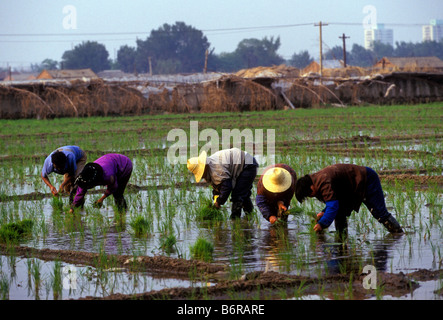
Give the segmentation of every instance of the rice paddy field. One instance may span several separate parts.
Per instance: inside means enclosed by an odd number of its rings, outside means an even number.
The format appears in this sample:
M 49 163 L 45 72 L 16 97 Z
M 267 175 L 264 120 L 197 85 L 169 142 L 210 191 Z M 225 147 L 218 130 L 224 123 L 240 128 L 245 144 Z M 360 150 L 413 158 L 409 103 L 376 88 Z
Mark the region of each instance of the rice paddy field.
M 0 298 L 9 300 L 108 299 L 364 299 L 441 300 L 443 291 L 442 142 L 443 105 L 439 102 L 429 104 L 306 109 L 237 113 L 173 114 L 114 117 L 64 118 L 49 120 L 0 120 Z M 323 204 L 313 198 L 299 204 L 293 197 L 288 222 L 271 225 L 256 208 L 251 215 L 234 221 L 230 219 L 230 202 L 223 206 L 218 215 L 207 217 L 200 214 L 202 208 L 212 197 L 211 188 L 204 183 L 196 183 L 185 163 L 171 163 L 168 153 L 177 141 L 167 137 L 174 128 L 187 135 L 186 159 L 192 150 L 199 150 L 208 143 L 207 128 L 221 138 L 227 129 L 251 130 L 256 144 L 253 153 L 262 147 L 262 154 L 256 154 L 261 169 L 272 162 L 289 164 L 300 177 L 334 163 L 350 163 L 372 167 L 380 176 L 388 209 L 397 219 L 406 232 L 402 236 L 391 235 L 373 218 L 364 205 L 349 218 L 349 233 L 347 239 L 337 238 L 333 224 L 322 234 L 313 233 L 314 220 L 312 216 L 323 208 Z M 84 209 L 69 215 L 69 196 L 54 197 L 40 177 L 44 160 L 54 149 L 66 145 L 78 145 L 85 151 L 90 162 L 107 153 L 123 153 L 133 161 L 134 169 L 125 194 L 129 209 L 122 215 L 115 210 L 112 196 L 106 199 L 102 208 L 96 208 L 92 205 L 104 192 L 98 187 L 88 192 Z M 192 139 L 192 124 L 197 124 L 200 139 L 197 146 Z M 63 177 L 52 173 L 49 179 L 57 189 Z M 245 140 L 240 148 L 249 150 Z M 255 204 L 256 189 L 254 184 L 253 199 Z

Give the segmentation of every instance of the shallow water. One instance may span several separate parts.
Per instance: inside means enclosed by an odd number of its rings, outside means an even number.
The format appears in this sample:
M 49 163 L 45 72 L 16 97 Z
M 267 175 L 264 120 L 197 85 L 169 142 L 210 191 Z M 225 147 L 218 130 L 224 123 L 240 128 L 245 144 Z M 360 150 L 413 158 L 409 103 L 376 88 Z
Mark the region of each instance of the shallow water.
M 69 220 L 69 215 L 54 211 L 49 198 L 38 201 L 19 201 L 15 203 L 0 203 L 1 210 L 25 216 L 31 215 L 47 227 L 44 231 L 34 232 L 34 236 L 21 244 L 32 247 L 136 255 L 168 255 L 175 257 L 191 258 L 190 248 L 198 237 L 203 237 L 214 244 L 214 263 L 228 265 L 238 275 L 253 271 L 271 270 L 291 274 L 316 276 L 346 272 L 360 272 L 365 265 L 374 265 L 378 271 L 410 273 L 419 269 L 441 270 L 443 244 L 441 210 L 441 193 L 436 199 L 434 205 L 426 205 L 427 191 L 419 191 L 415 193 L 418 203 L 414 213 L 408 213 L 408 193 L 396 193 L 386 199 L 392 213 L 396 215 L 397 197 L 405 199 L 404 213 L 396 217 L 405 228 L 406 234 L 394 238 L 362 207 L 359 213 L 353 213 L 349 219 L 349 237 L 344 242 L 337 238 L 333 225 L 322 236 L 311 233 L 312 224 L 306 212 L 319 212 L 319 204 L 314 201 L 304 206 L 305 213 L 289 217 L 287 224 L 271 225 L 259 215 L 234 221 L 227 219 L 220 222 L 197 221 L 192 217 L 196 207 L 180 204 L 181 199 L 194 199 L 198 202 L 200 198 L 211 197 L 208 188 L 195 187 L 192 191 L 169 190 L 141 191 L 127 198 L 131 204 L 123 224 L 115 217 L 111 199 L 107 199 L 104 208 L 92 209 L 89 202 L 74 220 Z M 139 292 L 176 286 L 189 286 L 191 282 L 166 279 L 156 280 L 146 275 L 140 275 L 144 280 L 134 290 Z M 136 214 L 152 215 L 152 229 L 146 237 L 135 237 L 129 223 Z M 160 238 L 166 227 L 176 235 L 177 243 L 172 252 L 166 253 L 160 246 Z M 63 298 L 74 298 L 94 295 L 103 296 L 111 290 L 97 291 L 97 286 L 85 285 L 82 291 L 73 295 L 63 294 Z M 10 299 L 23 294 L 23 282 L 28 275 L 20 275 L 19 282 L 11 280 Z M 436 295 L 422 287 L 403 299 L 438 299 Z M 128 284 L 128 275 L 120 271 L 118 284 L 112 292 L 124 292 L 122 286 L 134 288 Z M 2 271 L 4 275 L 8 274 L 8 264 L 3 262 L 6 258 L 2 256 Z M 36 293 L 24 295 L 22 299 L 37 299 Z M 52 263 L 43 263 L 50 271 Z M 87 195 L 90 202 L 97 195 Z M 51 291 L 43 297 L 51 299 Z M 20 257 L 18 266 L 24 263 Z M 229 216 L 229 207 L 224 214 Z
M 155 277 L 147 273 L 129 273 L 122 269 L 98 270 L 89 266 L 76 265 L 61 263 L 60 278 L 59 286 L 54 285 L 54 268 L 55 263 L 32 258 L 10 257 L 0 256 L 0 298 L 14 300 L 57 300 L 76 299 L 89 296 L 104 297 L 114 293 L 134 294 L 171 287 L 185 287 L 207 285 L 203 283 L 198 283 L 185 280 Z M 8 291 L 7 296 L 2 295 Z M 38 271 L 41 276 L 36 276 Z

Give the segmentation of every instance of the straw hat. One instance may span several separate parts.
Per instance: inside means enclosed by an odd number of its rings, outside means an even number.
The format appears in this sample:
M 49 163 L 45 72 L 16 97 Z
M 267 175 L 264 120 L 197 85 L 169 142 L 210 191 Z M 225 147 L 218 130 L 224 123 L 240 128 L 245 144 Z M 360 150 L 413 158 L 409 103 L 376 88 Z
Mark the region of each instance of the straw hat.
M 206 151 L 202 151 L 202 153 L 197 157 L 193 157 L 187 160 L 187 168 L 190 172 L 194 174 L 197 183 L 201 181 L 205 168 L 207 155 Z
M 285 168 L 275 167 L 268 170 L 264 173 L 262 181 L 265 188 L 267 190 L 274 193 L 284 192 L 291 186 L 292 182 L 292 177 L 290 173 Z

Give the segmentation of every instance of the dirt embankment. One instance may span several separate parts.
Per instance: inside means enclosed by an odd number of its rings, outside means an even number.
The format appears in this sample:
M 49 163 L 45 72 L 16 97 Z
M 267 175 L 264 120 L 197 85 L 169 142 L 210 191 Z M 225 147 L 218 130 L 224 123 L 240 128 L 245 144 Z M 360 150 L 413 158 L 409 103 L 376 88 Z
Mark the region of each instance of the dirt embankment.
M 159 274 L 172 274 L 176 277 L 181 276 L 187 277 L 190 272 L 196 272 L 200 274 L 211 274 L 225 270 L 224 266 L 212 264 L 197 260 L 189 260 L 178 258 L 172 258 L 164 256 L 142 256 L 136 257 L 129 255 L 115 255 L 69 250 L 39 249 L 23 246 L 16 246 L 10 247 L 0 243 L 0 253 L 7 255 L 13 253 L 17 255 L 36 258 L 47 261 L 59 260 L 73 264 L 80 264 L 103 268 L 103 269 L 122 268 L 132 271 L 147 271 Z
M 245 275 L 239 280 L 223 281 L 208 287 L 170 288 L 130 295 L 116 294 L 101 298 L 95 297 L 88 297 L 82 298 L 88 300 L 132 300 L 136 299 L 143 300 L 176 299 L 209 299 L 213 300 L 224 299 L 278 299 L 296 297 L 307 295 L 317 295 L 322 291 L 324 296 L 332 298 L 337 295 L 347 299 L 365 299 L 373 297 L 388 295 L 399 297 L 407 294 L 418 288 L 419 284 L 415 281 L 415 277 L 420 278 L 420 275 L 426 275 L 426 280 L 436 280 L 443 274 L 443 270 L 434 271 L 420 270 L 408 275 L 401 273 L 397 274 L 385 273 L 378 273 L 377 278 L 377 289 L 368 289 L 364 288 L 366 274 L 356 275 L 341 274 L 325 276 L 321 278 L 289 275 L 273 272 L 253 272 Z

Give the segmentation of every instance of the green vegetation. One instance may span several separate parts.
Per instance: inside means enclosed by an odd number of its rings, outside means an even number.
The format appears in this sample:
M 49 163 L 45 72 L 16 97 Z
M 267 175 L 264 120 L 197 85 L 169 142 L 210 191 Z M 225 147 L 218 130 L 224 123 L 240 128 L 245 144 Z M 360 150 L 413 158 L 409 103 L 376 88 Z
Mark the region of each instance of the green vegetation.
M 198 221 L 211 220 L 217 220 L 219 221 L 224 219 L 224 217 L 223 212 L 215 207 L 211 199 L 208 199 L 204 198 L 201 203 L 196 212 L 196 218 Z
M 108 261 L 108 254 L 115 253 L 137 257 L 167 255 L 172 258 L 197 259 L 220 263 L 229 267 L 227 278 L 237 279 L 249 272 L 269 270 L 284 273 L 321 276 L 342 272 L 353 275 L 353 281 L 366 264 L 378 265 L 380 256 L 386 257 L 386 270 L 395 271 L 418 267 L 433 268 L 422 264 L 430 260 L 437 269 L 442 267 L 442 251 L 439 245 L 443 232 L 441 178 L 443 173 L 441 156 L 443 108 L 440 103 L 402 106 L 375 106 L 233 113 L 147 115 L 130 117 L 59 118 L 51 120 L 0 120 L 0 179 L 0 227 L 6 235 L 0 235 L 1 242 L 13 242 L 40 248 L 54 247 L 73 251 L 100 252 L 95 275 L 78 275 L 94 282 L 102 291 L 91 291 L 87 295 L 107 295 L 118 290 L 109 270 L 122 267 L 114 261 Z M 241 218 L 236 221 L 229 220 L 230 200 L 220 210 L 213 208 L 211 188 L 203 183 L 197 184 L 184 164 L 172 164 L 167 161 L 168 148 L 177 141 L 167 141 L 168 131 L 178 128 L 190 135 L 190 121 L 198 121 L 199 130 L 215 129 L 221 139 L 224 129 L 263 129 L 263 153 L 267 152 L 268 143 L 274 142 L 265 134 L 267 129 L 275 129 L 275 162 L 291 165 L 299 177 L 334 163 L 353 163 L 371 167 L 379 173 L 389 210 L 407 231 L 403 238 L 392 240 L 364 206 L 349 217 L 349 236 L 345 243 L 336 237 L 333 225 L 320 236 L 313 232 L 314 217 L 323 207 L 319 201 L 310 199 L 301 204 L 294 198 L 288 211 L 288 222 L 272 226 L 262 218 L 257 209 L 254 219 Z M 128 206 L 127 212 L 121 216 L 114 211 L 112 196 L 106 199 L 102 208 L 94 208 L 92 204 L 104 191 L 102 186 L 88 191 L 85 207 L 69 215 L 64 208 L 68 201 L 68 194 L 54 198 L 40 176 L 44 159 L 53 149 L 66 144 L 77 144 L 87 151 L 88 161 L 93 161 L 106 152 L 120 152 L 131 158 L 134 168 L 125 196 Z M 29 257 L 29 278 L 33 286 L 50 293 L 48 298 L 61 299 L 61 263 L 51 264 L 49 269 Z M 4 272 L 0 274 L 0 297 L 7 298 L 14 285 L 13 271 L 18 260 L 13 249 L 1 256 Z M 357 298 L 349 280 L 344 289 L 334 294 L 337 298 Z M 57 188 L 63 177 L 52 173 L 49 178 Z M 294 296 L 301 296 L 307 285 L 294 287 Z M 197 147 L 202 148 L 208 141 L 202 138 Z M 259 158 L 261 169 L 267 164 Z M 423 263 L 420 257 L 431 257 Z M 252 200 L 257 195 L 253 188 Z M 142 277 L 134 272 L 131 277 Z M 319 287 L 319 296 L 325 288 Z M 24 223 L 21 230 L 16 224 Z
M 190 251 L 193 259 L 203 260 L 208 262 L 212 261 L 213 257 L 213 255 L 214 247 L 212 243 L 203 238 L 198 238 L 192 246 L 190 247 Z
M 21 239 L 26 235 L 31 233 L 34 223 L 35 222 L 29 219 L 26 219 L 21 221 L 13 222 L 5 224 L 0 227 L 0 242 L 4 243 L 17 242 Z
M 130 226 L 131 226 L 137 236 L 147 235 L 148 232 L 150 227 L 150 223 L 149 222 L 145 217 L 141 216 L 137 216 L 130 222 Z

